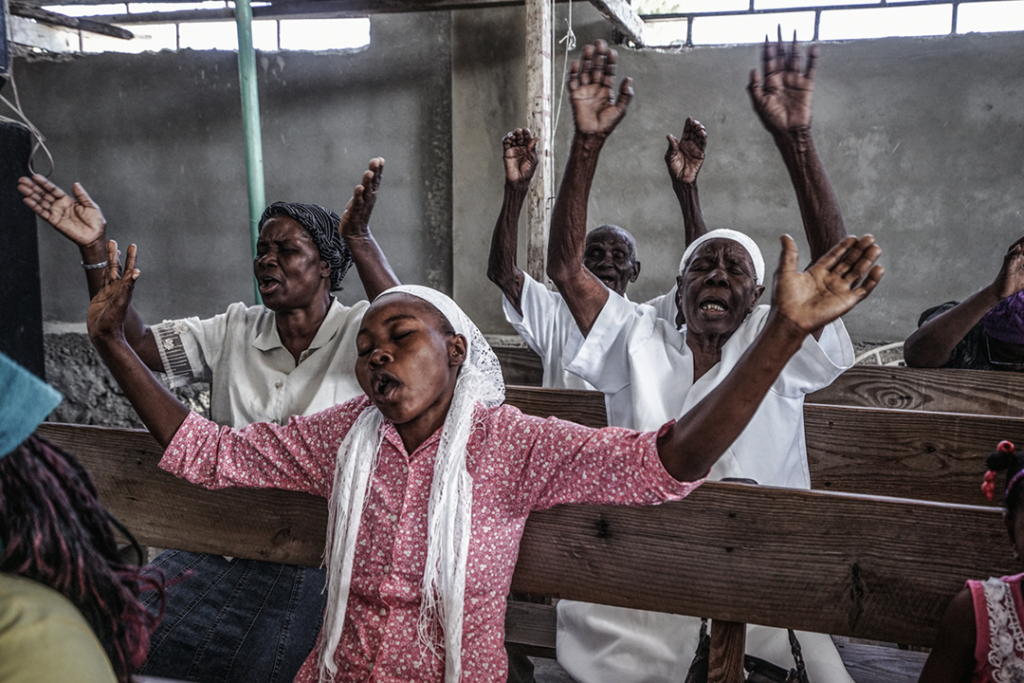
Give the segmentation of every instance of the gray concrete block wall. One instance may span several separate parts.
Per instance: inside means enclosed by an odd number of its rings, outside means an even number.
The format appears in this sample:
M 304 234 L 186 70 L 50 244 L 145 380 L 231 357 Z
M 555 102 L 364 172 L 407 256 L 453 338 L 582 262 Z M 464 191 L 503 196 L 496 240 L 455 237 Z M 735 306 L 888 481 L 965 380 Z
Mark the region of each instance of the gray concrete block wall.
M 320 202 L 341 210 L 370 156 L 386 156 L 385 183 L 373 228 L 403 281 L 432 284 L 453 293 L 486 333 L 511 334 L 500 312 L 500 293 L 486 278 L 487 250 L 502 194 L 501 135 L 526 121 L 523 9 L 513 8 L 374 16 L 370 48 L 352 53 L 260 53 L 259 65 L 268 202 L 280 198 Z M 1004 248 L 1024 231 L 1021 205 L 1024 193 L 1024 32 L 999 34 L 890 39 L 823 44 L 815 96 L 814 136 L 852 233 L 874 232 L 885 248 L 886 279 L 871 299 L 846 318 L 854 341 L 895 341 L 912 332 L 919 312 L 932 304 L 969 295 L 995 276 Z M 140 244 L 142 276 L 135 301 L 145 321 L 218 313 L 232 302 L 252 298 L 242 135 L 234 52 L 187 52 L 134 55 L 100 55 L 16 62 L 16 76 L 25 110 L 46 135 L 58 161 L 54 180 L 65 187 L 81 179 L 106 211 L 112 238 Z M 773 263 L 780 232 L 802 233 L 797 204 L 779 155 L 750 108 L 745 88 L 749 70 L 759 62 L 757 45 L 668 51 L 619 49 L 619 76 L 633 76 L 637 93 L 628 115 L 605 147 L 590 204 L 590 225 L 613 221 L 635 232 L 640 244 L 643 272 L 630 297 L 642 301 L 669 288 L 682 247 L 679 213 L 664 167 L 665 133 L 678 134 L 687 115 L 696 116 L 709 130 L 708 158 L 699 180 L 707 224 L 750 231 Z M 44 225 L 39 228 L 44 316 L 50 322 L 83 322 L 87 300 L 76 248 Z M 580 43 L 611 35 L 610 26 L 585 4 L 573 4 L 573 26 Z M 564 101 L 556 134 L 555 167 L 560 175 L 571 131 L 571 111 Z M 363 296 L 353 270 L 341 300 L 351 301 Z M 556 20 L 561 35 L 568 6 L 558 4 Z
M 911 333 L 921 310 L 946 300 L 964 298 L 992 280 L 1007 246 L 1024 232 L 1024 32 L 921 38 L 900 38 L 822 44 L 818 68 L 813 129 L 819 153 L 834 185 L 851 234 L 874 233 L 884 248 L 885 280 L 868 301 L 845 318 L 854 341 L 897 341 Z M 629 297 L 643 301 L 669 289 L 682 251 L 681 217 L 664 168 L 665 133 L 679 134 L 687 115 L 697 118 L 709 129 L 708 157 L 698 182 L 708 228 L 729 227 L 747 231 L 757 239 L 771 264 L 778 258 L 778 236 L 785 231 L 798 237 L 806 264 L 807 254 L 797 203 L 781 158 L 751 109 L 746 90 L 749 70 L 760 62 L 758 45 L 668 51 L 619 49 L 619 75 L 634 78 L 635 98 L 626 117 L 604 148 L 589 204 L 589 227 L 610 221 L 632 230 L 638 239 L 643 270 Z M 522 9 L 460 11 L 453 19 L 457 37 L 452 50 L 456 181 L 454 200 L 457 264 L 454 290 L 471 315 L 489 332 L 511 333 L 500 312 L 500 293 L 484 277 L 489 238 L 502 199 L 501 135 L 526 119 L 522 97 L 503 108 L 489 90 L 477 95 L 481 83 L 525 89 L 523 50 L 492 59 L 486 36 L 520 45 Z M 597 38 L 612 39 L 609 25 L 585 4 L 574 3 L 574 30 L 581 45 Z M 571 132 L 571 112 L 564 101 L 556 135 L 555 166 L 560 176 Z M 564 33 L 567 5 L 556 6 L 557 35 Z
M 24 111 L 45 134 L 56 161 L 54 181 L 67 189 L 79 179 L 105 211 L 110 238 L 139 244 L 141 276 L 134 301 L 145 321 L 219 314 L 232 302 L 253 300 L 244 150 L 235 52 L 190 50 L 134 55 L 106 54 L 17 62 L 16 75 Z M 375 16 L 371 25 L 371 46 L 361 51 L 317 53 L 259 53 L 258 64 L 267 200 L 320 202 L 341 214 L 370 157 L 386 157 L 385 179 L 371 227 L 403 278 L 451 291 L 450 13 Z M 83 322 L 88 301 L 76 247 L 44 224 L 39 224 L 44 320 L 54 322 Z M 349 303 L 365 296 L 353 268 L 340 298 Z

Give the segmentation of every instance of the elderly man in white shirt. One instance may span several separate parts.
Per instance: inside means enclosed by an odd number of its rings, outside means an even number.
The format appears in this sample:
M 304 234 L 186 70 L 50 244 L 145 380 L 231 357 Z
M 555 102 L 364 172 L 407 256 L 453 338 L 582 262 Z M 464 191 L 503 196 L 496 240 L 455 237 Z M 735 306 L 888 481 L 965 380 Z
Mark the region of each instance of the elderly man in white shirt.
M 559 293 L 552 291 L 519 268 L 516 261 L 518 223 L 523 203 L 537 166 L 536 139 L 529 129 L 518 128 L 503 137 L 503 155 L 506 177 L 503 202 L 493 233 L 488 265 L 488 278 L 501 288 L 503 309 L 506 319 L 542 361 L 542 386 L 550 388 L 592 390 L 594 386 L 564 367 L 565 347 L 577 328 L 572 315 Z M 625 289 L 638 279 L 641 267 L 634 238 L 627 230 L 613 225 L 601 225 L 587 234 L 581 263 L 610 290 L 629 302 Z M 687 244 L 706 231 L 697 199 L 696 178 L 704 159 L 706 133 L 698 121 L 687 119 L 681 141 L 670 135 L 666 163 L 682 208 Z M 677 314 L 674 286 L 669 293 L 648 301 L 659 317 L 675 321 Z
M 605 392 L 611 424 L 632 428 L 648 428 L 682 416 L 725 377 L 762 328 L 768 308 L 755 306 L 763 291 L 764 267 L 760 251 L 749 237 L 734 231 L 717 230 L 693 240 L 681 261 L 675 299 L 684 325 L 678 330 L 648 306 L 626 306 L 579 265 L 589 189 L 603 143 L 623 117 L 632 95 L 631 81 L 625 78 L 615 99 L 612 90 L 616 54 L 600 43 L 584 50 L 582 64 L 573 64 L 569 81 L 576 130 L 553 214 L 548 268 L 578 326 L 565 348 L 565 366 Z M 563 601 L 559 603 L 558 656 L 562 665 L 582 683 L 684 680 L 697 642 L 697 621 L 682 617 Z M 809 487 L 802 412 L 804 394 L 827 385 L 853 362 L 852 344 L 839 320 L 812 335 L 784 371 L 746 429 L 712 470 L 710 478 L 739 477 L 769 485 Z M 780 39 L 778 46 L 765 43 L 763 87 L 752 72 L 750 91 L 756 113 L 774 137 L 794 182 L 814 261 L 846 236 L 840 211 L 810 137 L 810 101 L 816 52 L 812 47 L 807 72 L 801 72 L 796 42 L 788 53 Z M 811 680 L 842 683 L 851 681 L 828 635 L 801 633 L 800 637 Z M 747 651 L 790 669 L 794 665 L 785 631 L 751 627 Z M 687 199 L 676 188 L 681 204 Z

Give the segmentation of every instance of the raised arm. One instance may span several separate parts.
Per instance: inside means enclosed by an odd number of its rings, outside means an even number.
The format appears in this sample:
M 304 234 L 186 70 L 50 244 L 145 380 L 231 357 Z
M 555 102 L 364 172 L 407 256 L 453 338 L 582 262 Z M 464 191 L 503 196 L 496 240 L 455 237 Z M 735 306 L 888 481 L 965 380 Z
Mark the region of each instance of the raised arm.
M 700 206 L 697 184 L 697 177 L 705 158 L 705 150 L 707 142 L 707 134 L 700 122 L 688 117 L 685 122 L 680 140 L 668 133 L 668 148 L 665 155 L 665 160 L 674 191 L 679 202 L 683 217 L 686 247 L 707 232 Z
M 631 78 L 622 80 L 617 100 L 612 89 L 617 56 L 603 40 L 585 47 L 581 59 L 572 63 L 568 82 L 575 129 L 567 162 L 553 211 L 549 243 L 547 272 L 562 294 L 582 334 L 587 336 L 609 295 L 609 290 L 583 264 L 589 194 L 601 149 L 605 141 L 624 116 L 633 95 Z
M 875 288 L 884 273 L 882 267 L 874 265 L 881 253 L 872 236 L 848 237 L 804 271 L 797 271 L 798 252 L 794 241 L 787 235 L 782 238 L 782 254 L 776 271 L 771 310 L 762 331 L 726 378 L 709 394 L 681 418 L 658 442 L 659 454 L 667 471 L 679 481 L 692 481 L 706 475 L 710 468 L 742 432 L 789 359 L 797 352 L 808 335 L 849 311 Z
M 23 196 L 23 200 L 37 215 L 50 224 L 79 247 L 87 280 L 90 299 L 104 286 L 107 271 L 103 266 L 108 260 L 107 242 L 105 230 L 106 222 L 101 210 L 79 183 L 73 185 L 74 199 L 42 175 L 35 174 L 30 177 L 19 177 L 18 190 Z M 124 322 L 124 336 L 127 342 L 151 370 L 163 372 L 164 368 L 153 334 L 143 322 L 133 306 L 129 305 Z
M 1004 299 L 1024 290 L 1024 236 L 1011 246 L 1004 256 L 1000 270 L 992 283 L 954 307 L 921 325 L 904 343 L 904 356 L 907 366 L 933 368 L 941 367 L 948 362 L 955 347 L 985 315 Z
M 522 315 L 521 296 L 523 281 L 523 272 L 516 264 L 518 233 L 518 224 L 523 204 L 538 163 L 536 147 L 539 138 L 534 137 L 529 129 L 518 128 L 506 134 L 502 141 L 505 176 L 503 203 L 492 236 L 487 272 L 488 278 L 502 289 L 503 293 L 519 314 Z
M 339 226 L 340 233 L 351 253 L 359 276 L 369 300 L 373 301 L 380 293 L 390 288 L 401 284 L 369 229 L 369 221 L 377 198 L 377 194 L 382 178 L 384 159 L 378 157 L 370 161 L 368 170 L 364 172 L 361 184 L 356 186 L 341 218 Z
M 107 255 L 108 267 L 102 270 L 104 283 L 90 303 L 87 320 L 88 332 L 102 359 L 150 432 L 163 447 L 167 446 L 190 411 L 164 387 L 142 362 L 125 338 L 124 327 L 131 304 L 132 293 L 140 271 L 135 267 L 137 250 L 134 244 L 128 248 L 123 275 L 118 265 L 116 241 L 108 242 Z
M 788 49 L 782 39 L 780 27 L 777 43 L 773 45 L 766 37 L 762 55 L 763 83 L 758 77 L 756 68 L 751 70 L 748 89 L 754 109 L 762 123 L 771 134 L 783 158 L 795 189 L 812 259 L 817 260 L 847 235 L 838 201 L 816 151 L 811 135 L 812 97 L 818 48 L 813 44 L 808 51 L 806 71 L 801 72 L 801 62 L 796 35 Z

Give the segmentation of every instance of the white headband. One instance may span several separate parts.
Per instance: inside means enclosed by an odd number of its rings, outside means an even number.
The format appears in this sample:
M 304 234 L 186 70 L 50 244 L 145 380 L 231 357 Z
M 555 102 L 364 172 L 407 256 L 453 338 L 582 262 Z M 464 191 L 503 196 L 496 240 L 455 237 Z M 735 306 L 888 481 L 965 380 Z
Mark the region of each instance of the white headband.
M 763 285 L 765 269 L 763 256 L 755 242 L 748 236 L 741 232 L 729 229 L 717 229 L 706 233 L 691 243 L 685 251 L 680 263 L 679 270 L 680 274 L 684 271 L 690 259 L 699 247 L 707 241 L 715 239 L 726 239 L 734 241 L 744 247 L 750 256 L 754 267 L 756 284 Z

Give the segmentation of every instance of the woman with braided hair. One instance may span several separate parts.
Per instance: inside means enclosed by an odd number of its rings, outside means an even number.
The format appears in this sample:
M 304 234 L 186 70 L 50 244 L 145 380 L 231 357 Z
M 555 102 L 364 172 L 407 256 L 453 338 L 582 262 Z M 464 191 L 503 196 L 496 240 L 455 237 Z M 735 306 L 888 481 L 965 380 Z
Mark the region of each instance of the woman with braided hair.
M 1011 683 L 1024 680 L 1024 601 L 1021 589 L 1024 573 L 1013 576 L 995 577 L 984 580 L 968 580 L 965 588 L 953 598 L 944 615 L 933 647 L 919 679 L 920 683 Z M 1005 472 L 1004 515 L 1010 542 L 1018 559 L 1024 554 L 1024 451 L 1015 450 L 1014 444 L 1003 440 L 986 459 L 987 470 L 981 488 L 990 501 L 994 499 L 997 472 Z
M 354 375 L 356 333 L 368 301 L 345 307 L 334 295 L 353 262 L 369 298 L 399 282 L 368 228 L 385 160 L 371 160 L 342 217 L 319 205 L 277 201 L 266 208 L 260 220 L 253 270 L 263 305 L 231 304 L 224 313 L 205 320 L 192 317 L 145 326 L 133 306 L 128 308 L 123 331 L 127 342 L 149 370 L 162 373 L 171 388 L 210 381 L 210 416 L 215 423 L 239 428 L 257 421 L 283 423 L 294 415 L 309 415 L 362 394 Z M 142 674 L 209 683 L 289 683 L 315 643 L 324 604 L 324 572 L 319 569 L 168 549 L 152 563 L 170 579 L 165 615 L 156 633 Z M 102 287 L 108 260 L 105 218 L 82 186 L 76 182 L 73 198 L 41 175 L 20 178 L 19 189 L 29 207 L 79 246 L 91 297 Z
M 131 675 L 141 667 L 148 650 L 150 633 L 158 620 L 138 600 L 143 589 L 152 590 L 160 602 L 164 585 L 157 575 L 142 576 L 140 568 L 122 561 L 114 535 L 115 528 L 138 546 L 127 530 L 102 507 L 89 475 L 71 454 L 33 433 L 38 423 L 60 403 L 61 395 L 0 353 L 0 680 L 4 683 L 131 682 Z

